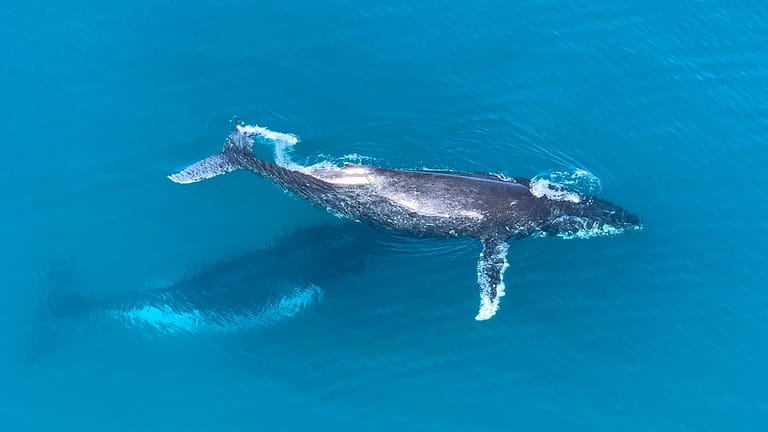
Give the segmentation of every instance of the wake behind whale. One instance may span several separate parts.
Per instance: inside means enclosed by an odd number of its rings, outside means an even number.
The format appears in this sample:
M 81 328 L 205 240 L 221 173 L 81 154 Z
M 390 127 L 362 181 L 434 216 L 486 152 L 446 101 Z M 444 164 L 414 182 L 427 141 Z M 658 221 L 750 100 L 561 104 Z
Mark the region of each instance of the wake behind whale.
M 254 136 L 284 144 L 288 141 L 295 143 L 296 136 L 269 131 L 262 127 L 237 124 L 226 139 L 223 150 L 169 176 L 172 181 L 183 184 L 193 183 L 243 168 L 266 178 L 303 199 L 336 215 L 418 237 L 470 237 L 479 239 L 483 247 L 477 267 L 477 279 L 480 290 L 480 306 L 476 320 L 490 319 L 498 311 L 500 297 L 504 295 L 503 273 L 508 267 L 507 256 L 510 240 L 535 237 L 585 238 L 618 234 L 628 229 L 640 229 L 639 217 L 605 200 L 522 178 L 509 178 L 491 174 L 419 170 L 397 170 L 347 163 L 340 167 L 325 163 L 311 166 L 303 166 L 278 160 L 277 164 L 258 159 L 253 155 Z

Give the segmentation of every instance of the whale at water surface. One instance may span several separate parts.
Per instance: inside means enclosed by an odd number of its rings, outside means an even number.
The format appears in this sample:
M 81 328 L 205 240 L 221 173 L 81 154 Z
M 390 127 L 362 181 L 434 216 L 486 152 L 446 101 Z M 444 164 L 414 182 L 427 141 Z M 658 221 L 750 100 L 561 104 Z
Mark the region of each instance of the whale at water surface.
M 237 124 L 226 139 L 223 150 L 169 176 L 170 180 L 183 184 L 193 183 L 237 170 L 248 170 L 268 179 L 299 197 L 340 216 L 420 237 L 472 237 L 481 240 L 483 247 L 477 267 L 477 275 L 480 292 L 480 307 L 475 319 L 484 320 L 491 318 L 498 310 L 500 297 L 504 295 L 503 273 L 508 266 L 507 255 L 510 240 L 532 236 L 543 237 L 584 238 L 617 234 L 629 229 L 640 229 L 640 219 L 631 212 L 599 198 L 566 191 L 550 185 L 542 191 L 540 185 L 523 178 L 508 178 L 490 174 L 419 170 L 397 170 L 347 163 L 340 167 L 323 164 L 307 167 L 276 164 L 256 158 L 252 150 L 254 135 L 264 136 L 265 128 Z

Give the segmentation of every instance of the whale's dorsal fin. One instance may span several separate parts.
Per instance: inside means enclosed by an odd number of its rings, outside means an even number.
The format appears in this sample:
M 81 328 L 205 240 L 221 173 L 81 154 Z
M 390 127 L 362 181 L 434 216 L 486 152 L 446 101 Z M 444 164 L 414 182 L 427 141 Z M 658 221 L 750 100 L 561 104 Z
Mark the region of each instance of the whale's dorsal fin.
M 507 257 L 508 246 L 507 239 L 501 236 L 491 236 L 482 239 L 483 247 L 477 267 L 477 274 L 480 293 L 480 307 L 475 319 L 479 321 L 488 319 L 494 316 L 499 306 L 499 300 L 504 294 L 505 286 L 503 280 L 503 274 L 508 266 Z

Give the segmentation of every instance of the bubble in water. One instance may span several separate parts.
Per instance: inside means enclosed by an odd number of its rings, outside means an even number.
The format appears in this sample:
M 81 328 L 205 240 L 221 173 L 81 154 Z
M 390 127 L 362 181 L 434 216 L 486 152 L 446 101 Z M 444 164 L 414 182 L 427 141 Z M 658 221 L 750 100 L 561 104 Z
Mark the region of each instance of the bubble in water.
M 572 169 L 574 170 L 561 171 L 551 170 L 535 176 L 531 182 L 544 181 L 563 190 L 567 190 L 577 192 L 584 195 L 595 195 L 602 192 L 602 186 L 599 178 L 587 170 L 581 169 Z
M 256 125 L 239 124 L 235 127 L 239 132 L 249 137 L 254 137 L 260 142 L 264 144 L 270 144 L 274 146 L 274 151 L 275 163 L 280 166 L 290 169 L 299 167 L 291 158 L 291 154 L 293 147 L 299 142 L 299 138 L 295 135 L 287 133 L 273 131 L 267 128 Z

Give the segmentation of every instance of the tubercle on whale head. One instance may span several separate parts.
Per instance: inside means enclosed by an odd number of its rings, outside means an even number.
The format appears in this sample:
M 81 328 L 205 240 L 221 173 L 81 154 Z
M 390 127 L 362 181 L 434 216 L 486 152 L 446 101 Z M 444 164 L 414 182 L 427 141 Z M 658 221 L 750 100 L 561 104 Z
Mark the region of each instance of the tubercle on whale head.
M 604 200 L 593 197 L 583 197 L 586 198 L 578 202 L 549 200 L 549 213 L 546 221 L 541 229 L 541 233 L 547 236 L 557 236 L 568 239 L 615 235 L 626 231 L 642 229 L 642 222 L 637 215 L 623 208 Z

